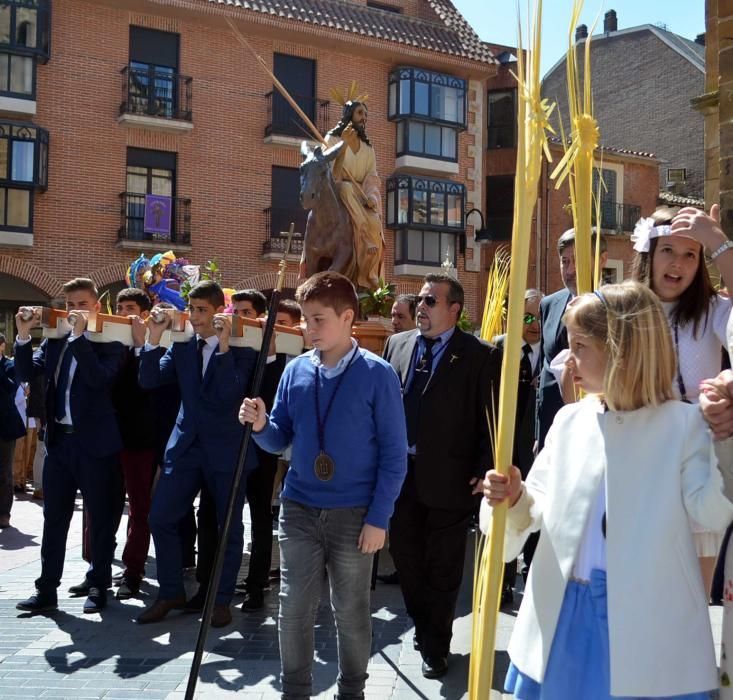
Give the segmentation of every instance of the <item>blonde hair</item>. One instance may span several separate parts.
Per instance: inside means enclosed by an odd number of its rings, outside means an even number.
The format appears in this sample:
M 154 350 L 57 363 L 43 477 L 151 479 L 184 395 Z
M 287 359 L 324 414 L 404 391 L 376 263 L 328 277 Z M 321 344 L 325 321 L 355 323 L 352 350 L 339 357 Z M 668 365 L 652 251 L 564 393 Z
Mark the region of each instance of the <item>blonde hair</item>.
M 675 357 L 668 324 L 659 300 L 649 288 L 639 282 L 627 281 L 621 284 L 605 285 L 596 293 L 584 295 L 570 305 L 564 317 L 565 324 L 577 328 L 580 333 L 600 342 L 608 359 L 603 382 L 604 390 L 603 397 L 610 410 L 629 411 L 649 405 L 655 406 L 673 398 L 672 388 L 675 370 Z

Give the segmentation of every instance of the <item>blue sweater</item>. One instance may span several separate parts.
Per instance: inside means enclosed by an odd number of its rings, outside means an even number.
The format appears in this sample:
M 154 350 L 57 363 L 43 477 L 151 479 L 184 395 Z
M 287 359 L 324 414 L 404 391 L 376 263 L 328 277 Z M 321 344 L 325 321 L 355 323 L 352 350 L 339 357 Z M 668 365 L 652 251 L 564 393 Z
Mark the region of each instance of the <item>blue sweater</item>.
M 315 410 L 315 368 L 312 351 L 298 357 L 288 364 L 280 381 L 272 412 L 264 429 L 253 436 L 258 445 L 269 452 L 278 453 L 292 443 L 292 455 L 283 493 L 284 497 L 314 508 L 367 507 L 366 523 L 386 530 L 406 473 L 407 459 L 406 426 L 399 379 L 391 366 L 373 353 L 360 348 L 357 355 L 343 380 L 333 403 L 325 428 L 325 451 L 335 462 L 335 473 L 330 481 L 320 481 L 314 473 L 314 462 L 319 453 L 318 432 Z M 321 371 L 319 386 L 320 412 L 322 421 L 340 375 L 325 379 Z

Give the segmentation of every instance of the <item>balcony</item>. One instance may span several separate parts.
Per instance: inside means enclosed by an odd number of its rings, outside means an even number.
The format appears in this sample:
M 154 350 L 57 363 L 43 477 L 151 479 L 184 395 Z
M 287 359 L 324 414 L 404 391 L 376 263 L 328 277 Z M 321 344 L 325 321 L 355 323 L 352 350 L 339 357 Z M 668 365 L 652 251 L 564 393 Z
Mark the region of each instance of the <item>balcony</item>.
M 127 66 L 121 70 L 122 80 L 122 98 L 118 123 L 127 126 L 174 133 L 187 132 L 193 129 L 192 116 L 192 78 L 153 68 L 135 68 Z
M 265 143 L 291 146 L 299 148 L 302 140 L 314 140 L 313 134 L 291 106 L 278 92 L 270 91 L 265 95 L 267 111 L 267 123 L 265 129 Z M 318 129 L 321 134 L 325 134 L 329 127 L 329 110 L 330 102 L 309 96 L 293 95 L 294 100 L 305 114 Z
M 295 224 L 294 230 L 295 234 L 292 240 L 288 260 L 300 260 L 303 249 L 303 242 L 308 211 L 301 209 L 288 209 L 271 207 L 264 210 L 266 238 L 263 244 L 263 259 L 275 259 L 280 260 L 284 254 L 287 241 L 287 233 L 291 222 Z
M 121 206 L 120 210 L 121 226 L 118 232 L 117 247 L 122 248 L 141 250 L 154 249 L 159 250 L 161 246 L 174 246 L 179 250 L 191 249 L 191 199 L 176 197 L 172 198 L 172 210 L 167 222 L 164 214 L 163 220 L 157 221 L 158 227 L 151 226 L 151 216 L 146 217 L 146 194 L 123 192 L 120 196 Z
M 641 207 L 637 205 L 607 201 L 601 203 L 601 229 L 610 232 L 617 234 L 633 232 L 635 225 L 641 216 Z M 597 225 L 595 210 L 592 215 L 593 226 Z

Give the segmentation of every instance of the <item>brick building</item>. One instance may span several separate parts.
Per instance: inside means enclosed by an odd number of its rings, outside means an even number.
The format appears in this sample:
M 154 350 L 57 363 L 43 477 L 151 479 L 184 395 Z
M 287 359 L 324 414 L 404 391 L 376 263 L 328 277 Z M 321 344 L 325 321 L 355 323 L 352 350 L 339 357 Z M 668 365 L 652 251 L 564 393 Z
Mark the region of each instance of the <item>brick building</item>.
M 704 185 L 703 117 L 690 108 L 690 100 L 702 94 L 705 82 L 704 39 L 692 41 L 654 25 L 645 25 L 619 30 L 616 12 L 610 9 L 606 14 L 602 33 L 594 35 L 591 43 L 592 79 L 595 115 L 600 125 L 601 141 L 604 146 L 654 153 L 659 159 L 659 188 L 682 196 L 702 197 Z M 564 126 L 568 130 L 565 59 L 564 55 L 545 77 L 542 94 L 560 105 Z M 576 34 L 582 76 L 582 52 L 588 32 L 586 25 L 579 25 Z
M 486 149 L 488 92 L 501 69 L 489 45 L 482 42 L 448 0 L 399 0 L 344 2 L 337 0 L 294 0 L 286 7 L 275 0 L 254 3 L 232 0 L 7 0 L 0 8 L 0 155 L 6 169 L 0 185 L 0 332 L 12 332 L 12 314 L 19 302 L 46 302 L 58 296 L 62 282 L 76 275 L 90 275 L 101 287 L 119 289 L 128 264 L 140 254 L 172 250 L 198 264 L 217 257 L 227 286 L 271 288 L 282 243 L 281 232 L 292 218 L 301 232 L 306 218 L 298 203 L 298 169 L 303 128 L 291 108 L 273 91 L 272 81 L 228 29 L 224 18 L 231 18 L 323 133 L 337 122 L 342 109 L 329 98 L 330 87 L 344 89 L 353 78 L 369 96 L 369 136 L 375 146 L 384 193 L 387 276 L 403 290 L 418 290 L 422 275 L 449 257 L 466 289 L 471 318 L 479 318 L 483 277 L 482 247 L 465 224 L 465 210 L 485 208 L 485 171 L 493 156 Z M 158 234 L 148 218 L 155 203 L 174 204 L 169 227 L 164 215 Z M 291 263 L 287 284 L 294 287 L 296 263 Z

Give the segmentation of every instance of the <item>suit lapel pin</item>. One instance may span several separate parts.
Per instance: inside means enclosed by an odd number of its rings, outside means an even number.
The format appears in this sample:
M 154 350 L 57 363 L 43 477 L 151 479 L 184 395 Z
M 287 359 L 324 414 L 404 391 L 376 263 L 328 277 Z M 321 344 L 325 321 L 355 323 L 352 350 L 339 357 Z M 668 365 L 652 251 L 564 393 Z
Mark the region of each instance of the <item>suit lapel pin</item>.
M 458 357 L 460 356 L 453 354 L 452 353 L 450 360 L 450 364 L 453 364 L 454 361 L 460 358 Z

